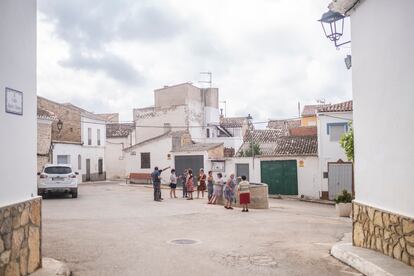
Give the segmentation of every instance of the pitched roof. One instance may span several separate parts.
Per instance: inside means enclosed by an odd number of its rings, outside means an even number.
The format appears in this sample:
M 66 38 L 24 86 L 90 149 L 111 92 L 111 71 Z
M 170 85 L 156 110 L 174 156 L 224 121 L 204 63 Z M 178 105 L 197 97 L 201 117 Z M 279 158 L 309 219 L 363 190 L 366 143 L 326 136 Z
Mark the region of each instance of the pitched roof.
M 56 115 L 52 112 L 48 110 L 44 109 L 38 107 L 37 110 L 37 118 L 39 119 L 56 120 L 58 119 Z
M 278 130 L 270 129 L 266 129 L 264 130 L 255 130 L 253 133 L 253 139 L 254 143 L 258 144 L 261 152 L 260 156 L 317 156 L 317 136 L 286 136 Z M 249 150 L 249 147 L 251 147 L 250 141 L 249 134 L 245 136 L 244 142 L 239 149 L 237 154 L 239 155 L 245 150 Z
M 103 118 L 106 122 L 110 122 L 117 123 L 119 122 L 119 113 L 106 113 L 102 114 L 95 114 Z
M 321 104 L 317 105 L 305 105 L 303 108 L 303 110 L 301 116 L 303 117 L 307 117 L 316 116 L 316 114 L 319 108 L 321 108 L 325 106 L 329 106 L 329 104 Z
M 148 139 L 135 144 L 129 147 L 123 149 L 123 151 L 128 151 L 140 146 L 144 144 L 145 144 L 158 140 L 162 138 L 167 137 L 171 134 L 171 131 L 164 133 L 158 136 L 153 137 Z
M 244 142 L 249 142 L 253 139 L 254 142 L 260 144 L 260 143 L 264 143 L 273 142 L 277 140 L 277 138 L 284 135 L 283 131 L 279 129 L 258 129 L 251 131 L 247 131 L 244 137 Z
M 343 102 L 326 106 L 325 106 L 318 108 L 318 112 L 342 112 L 353 111 L 353 101 L 351 100 L 349 101 Z
M 317 136 L 306 136 L 296 137 L 292 136 L 286 137 L 287 136 L 281 137 L 276 141 L 274 151 L 270 154 L 273 156 L 316 156 L 318 148 L 317 147 Z
M 301 121 L 296 119 L 292 120 L 269 120 L 267 127 L 267 128 L 272 129 L 277 129 L 282 131 L 283 135 L 289 135 L 289 130 L 293 128 L 296 128 L 301 126 Z
M 130 134 L 134 127 L 135 126 L 131 123 L 108 123 L 110 124 L 106 124 L 106 137 L 109 138 L 115 138 L 126 137 Z
M 223 143 L 194 143 L 196 144 L 191 144 L 183 145 L 178 149 L 174 151 L 176 152 L 187 152 L 206 151 L 223 145 Z
M 105 121 L 105 119 L 99 115 L 86 110 L 71 103 L 65 103 L 61 105 L 63 105 L 67 107 L 71 108 L 80 112 L 82 116 L 86 117 L 90 119 L 96 120 Z
M 246 120 L 247 120 L 246 117 L 220 117 L 220 126 L 224 127 L 225 128 L 235 128 L 242 127 Z

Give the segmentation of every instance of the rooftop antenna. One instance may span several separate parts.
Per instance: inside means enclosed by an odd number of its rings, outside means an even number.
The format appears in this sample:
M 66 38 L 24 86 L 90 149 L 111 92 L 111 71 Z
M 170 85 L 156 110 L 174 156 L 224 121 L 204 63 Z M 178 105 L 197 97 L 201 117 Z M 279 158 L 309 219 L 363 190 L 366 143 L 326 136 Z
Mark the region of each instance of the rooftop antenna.
M 207 75 L 209 76 L 209 80 L 208 81 L 204 80 L 198 82 L 200 83 L 207 83 L 209 84 L 209 88 L 212 88 L 212 72 L 201 72 L 199 73 L 203 75 Z

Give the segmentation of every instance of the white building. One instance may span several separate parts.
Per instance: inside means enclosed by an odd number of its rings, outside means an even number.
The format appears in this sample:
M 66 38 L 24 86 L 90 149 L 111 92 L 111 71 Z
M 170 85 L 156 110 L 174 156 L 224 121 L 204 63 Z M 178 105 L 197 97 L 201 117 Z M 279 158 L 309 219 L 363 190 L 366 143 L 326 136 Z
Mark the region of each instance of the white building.
M 269 194 L 294 195 L 312 198 L 319 198 L 320 190 L 319 163 L 317 154 L 318 150 L 317 148 L 318 144 L 316 135 L 308 135 L 307 128 L 303 135 L 299 136 L 284 135 L 285 133 L 278 128 L 276 129 L 258 129 L 246 134 L 244 143 L 237 153 L 238 157 L 226 159 L 225 166 L 226 174 L 235 173 L 237 176 L 246 175 L 251 182 L 268 184 L 269 190 Z M 251 141 L 260 146 L 260 152 L 253 157 L 243 157 L 242 152 L 250 151 Z
M 189 83 L 185 83 L 166 87 L 154 91 L 154 107 L 137 108 L 133 110 L 133 116 L 136 129 L 136 144 L 167 132 L 174 126 L 174 130 L 188 130 L 191 135 L 195 139 L 206 138 L 209 131 L 207 125 L 212 124 L 218 124 L 219 120 L 218 97 L 218 88 L 213 88 L 201 89 Z
M 71 164 L 73 169 L 77 171 L 82 177 L 82 181 L 100 181 L 106 179 L 105 165 L 104 161 L 106 140 L 106 122 L 104 118 L 97 114 L 94 114 L 76 106 L 71 104 L 64 104 L 68 107 L 78 111 L 80 114 L 80 122 L 81 138 L 80 145 L 65 143 L 60 143 L 56 142 L 53 150 L 54 162 L 58 164 Z
M 108 179 L 121 179 L 127 177 L 126 168 L 126 160 L 125 156 L 126 154 L 123 150 L 131 146 L 135 143 L 135 129 L 133 124 L 127 123 L 108 123 L 106 126 L 106 140 L 105 151 L 106 175 Z
M 378 251 L 414 266 L 414 180 L 414 147 L 413 142 L 414 132 L 413 123 L 414 119 L 413 66 L 414 62 L 413 47 L 413 39 L 411 28 L 414 24 L 412 13 L 414 1 L 397 0 L 393 1 L 380 0 L 350 1 L 338 0 L 330 4 L 331 10 L 349 14 L 351 18 L 354 121 L 355 179 L 355 199 L 353 203 L 353 245 L 369 248 Z
M 2 134 L 0 144 L 0 172 L 1 176 L 0 187 L 0 219 L 1 229 L 0 242 L 1 246 L 0 255 L 1 263 L 0 274 L 11 275 L 25 275 L 33 272 L 41 266 L 41 198 L 37 197 L 36 174 L 37 169 L 36 144 L 37 136 L 36 132 L 37 124 L 36 101 L 36 1 L 14 0 L 1 0 L 0 5 L 0 92 L 0 130 Z M 25 236 L 26 229 L 30 229 Z
M 349 192 L 353 192 L 353 166 L 352 162 L 348 162 L 345 152 L 339 142 L 342 135 L 349 130 L 352 119 L 352 101 L 349 101 L 341 103 L 323 106 L 318 109 L 317 114 L 318 145 L 319 167 L 319 176 L 321 179 L 321 192 L 320 197 L 326 199 L 333 199 L 345 189 Z

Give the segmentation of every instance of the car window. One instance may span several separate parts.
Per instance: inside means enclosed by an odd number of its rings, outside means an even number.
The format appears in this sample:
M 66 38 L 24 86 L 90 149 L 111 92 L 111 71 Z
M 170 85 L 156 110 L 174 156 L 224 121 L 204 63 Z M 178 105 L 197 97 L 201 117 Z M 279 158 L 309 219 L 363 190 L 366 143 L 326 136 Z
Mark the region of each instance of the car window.
M 49 167 L 45 168 L 44 173 L 51 174 L 68 174 L 72 172 L 72 169 L 69 167 L 65 167 L 58 166 L 54 167 Z

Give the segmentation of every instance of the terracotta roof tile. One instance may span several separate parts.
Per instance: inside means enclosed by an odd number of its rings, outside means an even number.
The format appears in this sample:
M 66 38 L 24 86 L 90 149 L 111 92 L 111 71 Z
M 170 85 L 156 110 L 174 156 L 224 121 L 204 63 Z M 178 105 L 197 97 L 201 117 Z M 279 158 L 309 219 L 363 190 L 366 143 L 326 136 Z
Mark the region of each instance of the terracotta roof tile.
M 289 135 L 289 130 L 292 128 L 300 127 L 301 125 L 301 121 L 299 120 L 269 120 L 267 127 L 267 128 L 274 129 L 278 129 L 282 131 L 283 135 Z
M 307 117 L 316 116 L 316 114 L 319 108 L 326 107 L 324 106 L 329 106 L 329 104 L 321 104 L 317 105 L 305 105 L 303 108 L 303 110 L 301 116 L 303 117 Z
M 248 142 L 252 140 L 252 134 L 253 136 L 253 141 L 256 143 L 263 143 L 272 142 L 276 141 L 278 137 L 280 137 L 284 135 L 283 131 L 279 129 L 258 129 L 251 131 L 247 131 L 244 137 L 244 142 Z
M 277 156 L 316 156 L 318 148 L 317 147 L 317 136 L 309 136 L 295 137 L 291 136 L 289 137 L 280 137 L 277 141 L 274 149 L 272 155 Z
M 243 125 L 246 121 L 247 120 L 246 117 L 220 117 L 220 126 L 224 127 L 225 128 L 235 128 L 242 127 Z
M 52 112 L 48 110 L 44 109 L 38 107 L 37 110 L 37 117 L 40 119 L 57 120 L 57 116 Z
M 223 143 L 194 143 L 196 144 L 191 144 L 183 145 L 175 152 L 189 152 L 202 151 L 206 151 L 223 145 Z
M 340 112 L 353 111 L 353 101 L 351 100 L 349 101 L 343 102 L 336 104 L 325 106 L 318 108 L 318 112 Z
M 109 138 L 113 138 L 128 137 L 128 136 L 131 132 L 133 130 L 134 126 L 132 123 L 108 123 L 110 124 L 106 124 L 106 137 Z

